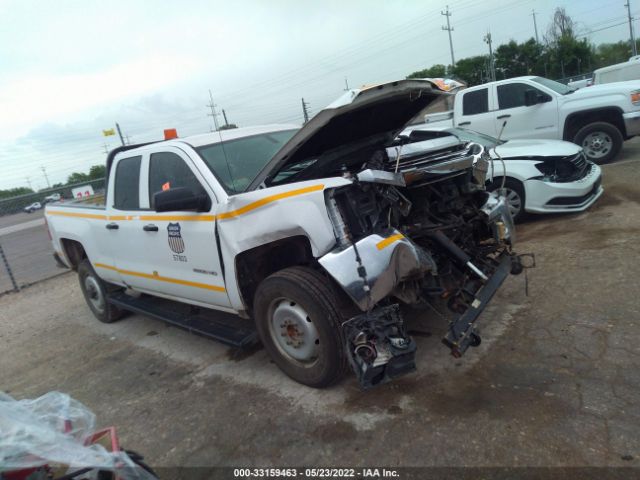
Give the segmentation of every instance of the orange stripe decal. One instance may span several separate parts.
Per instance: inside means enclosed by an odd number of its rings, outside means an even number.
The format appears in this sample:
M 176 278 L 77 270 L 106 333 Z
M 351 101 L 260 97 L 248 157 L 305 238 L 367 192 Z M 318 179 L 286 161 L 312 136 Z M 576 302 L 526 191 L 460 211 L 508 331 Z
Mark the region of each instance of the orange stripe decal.
M 120 269 L 116 267 L 96 262 L 95 267 L 115 271 L 124 275 L 133 276 L 181 285 L 205 289 L 215 291 L 222 292 L 226 291 L 224 287 L 178 279 L 157 275 Z
M 268 204 L 287 198 L 323 190 L 325 184 L 320 184 L 307 187 L 271 195 L 248 204 L 235 210 L 221 213 L 217 215 L 105 215 L 47 210 L 47 215 L 54 215 L 83 218 L 116 221 L 128 221 L 132 220 L 149 221 L 182 221 L 213 222 L 213 221 L 237 217 Z
M 220 220 L 224 219 L 237 217 L 250 211 L 279 200 L 312 192 L 323 190 L 325 186 L 322 184 L 289 191 L 269 196 L 248 204 L 238 209 L 222 213 L 216 216 Z
M 395 242 L 404 238 L 406 238 L 401 233 L 397 233 L 381 241 L 376 244 L 378 250 L 381 250 L 385 248 Z
M 75 217 L 93 219 L 106 220 L 108 216 L 104 215 L 72 212 L 56 211 L 47 210 L 46 214 L 50 215 L 59 216 Z

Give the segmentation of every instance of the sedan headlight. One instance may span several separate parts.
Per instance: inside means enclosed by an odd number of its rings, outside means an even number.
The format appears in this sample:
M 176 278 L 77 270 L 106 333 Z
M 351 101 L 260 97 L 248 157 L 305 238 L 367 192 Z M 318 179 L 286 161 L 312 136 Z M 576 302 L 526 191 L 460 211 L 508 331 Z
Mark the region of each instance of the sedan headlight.
M 630 93 L 630 98 L 633 105 L 640 105 L 640 90 L 635 90 Z

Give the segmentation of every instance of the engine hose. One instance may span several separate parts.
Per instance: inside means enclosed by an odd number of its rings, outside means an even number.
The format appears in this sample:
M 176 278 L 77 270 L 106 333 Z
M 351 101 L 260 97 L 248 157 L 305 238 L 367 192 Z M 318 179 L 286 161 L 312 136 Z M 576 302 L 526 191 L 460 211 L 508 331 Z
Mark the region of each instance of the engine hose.
M 439 245 L 453 257 L 460 266 L 466 267 L 483 280 L 487 282 L 488 277 L 477 267 L 471 262 L 471 257 L 467 254 L 452 241 L 441 231 L 437 231 L 433 232 L 429 232 L 427 236 Z

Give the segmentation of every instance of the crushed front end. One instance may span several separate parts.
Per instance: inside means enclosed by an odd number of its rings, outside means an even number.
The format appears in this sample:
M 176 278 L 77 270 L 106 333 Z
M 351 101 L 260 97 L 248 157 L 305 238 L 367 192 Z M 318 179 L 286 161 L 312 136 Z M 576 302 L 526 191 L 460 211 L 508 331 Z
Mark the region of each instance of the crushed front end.
M 481 341 L 474 327 L 477 318 L 509 273 L 519 273 L 522 269 L 519 259 L 512 250 L 515 240 L 514 225 L 504 198 L 484 190 L 490 159 L 479 144 L 451 142 L 427 152 L 405 156 L 391 156 L 386 152 L 375 152 L 358 172 L 345 170 L 344 176 L 352 180 L 350 185 L 325 192 L 327 207 L 338 245 L 335 249 L 319 259 L 320 264 L 344 290 L 363 313 L 345 322 L 344 331 L 351 364 L 362 386 L 367 389 L 415 369 L 415 344 L 405 330 L 399 304 L 432 310 L 444 302 L 457 316 L 450 324 L 443 340 L 456 358 Z

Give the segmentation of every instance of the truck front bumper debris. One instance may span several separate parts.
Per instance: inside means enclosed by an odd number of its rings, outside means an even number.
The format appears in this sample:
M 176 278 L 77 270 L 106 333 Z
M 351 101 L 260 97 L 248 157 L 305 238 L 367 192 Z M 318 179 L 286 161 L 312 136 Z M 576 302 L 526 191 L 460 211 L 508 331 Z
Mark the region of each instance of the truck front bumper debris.
M 453 356 L 457 358 L 462 356 L 469 346 L 477 346 L 480 342 L 480 338 L 475 329 L 475 322 L 486 306 L 509 274 L 509 273 L 518 274 L 522 271 L 522 267 L 519 257 L 510 255 L 506 252 L 501 255 L 498 266 L 494 272 L 475 294 L 474 298 L 465 312 L 449 324 L 448 331 L 442 341 L 446 345 L 450 348 Z
M 319 259 L 319 263 L 336 281 L 352 299 L 361 310 L 365 311 L 390 294 L 399 283 L 410 278 L 422 276 L 425 272 L 436 268 L 435 263 L 425 251 L 414 245 L 411 241 L 396 230 L 391 230 L 383 235 L 373 234 L 363 238 L 347 248 L 333 250 Z M 358 265 L 364 265 L 366 269 L 366 283 L 358 269 Z
M 378 308 L 370 312 L 356 316 L 344 323 L 344 329 L 349 362 L 357 377 L 360 385 L 364 390 L 392 380 L 402 375 L 415 371 L 415 357 L 416 345 L 414 341 L 405 331 L 402 318 L 397 304 Z

